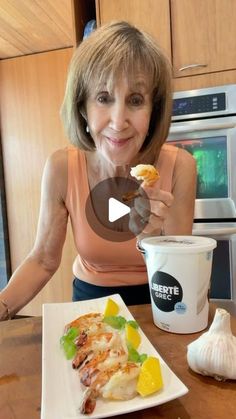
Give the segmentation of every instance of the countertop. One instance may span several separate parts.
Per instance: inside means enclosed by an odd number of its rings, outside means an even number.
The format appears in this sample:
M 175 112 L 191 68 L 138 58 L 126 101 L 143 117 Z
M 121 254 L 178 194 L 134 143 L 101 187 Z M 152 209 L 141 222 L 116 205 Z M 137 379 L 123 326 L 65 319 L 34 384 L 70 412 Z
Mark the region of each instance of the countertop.
M 190 390 L 187 394 L 177 399 L 156 407 L 123 415 L 115 416 L 116 419 L 152 419 L 156 418 L 173 419 L 236 419 L 236 381 L 219 382 L 209 377 L 204 377 L 191 371 L 187 365 L 186 354 L 187 345 L 198 337 L 201 333 L 181 335 L 171 333 L 160 330 L 153 323 L 150 305 L 130 306 L 129 309 L 146 335 L 169 366 Z M 42 317 L 31 317 L 12 320 L 0 323 L 0 419 L 40 419 L 41 393 L 42 333 Z M 233 334 L 236 335 L 236 318 L 231 316 L 231 323 Z M 209 324 L 210 324 L 216 307 L 212 303 L 210 307 Z

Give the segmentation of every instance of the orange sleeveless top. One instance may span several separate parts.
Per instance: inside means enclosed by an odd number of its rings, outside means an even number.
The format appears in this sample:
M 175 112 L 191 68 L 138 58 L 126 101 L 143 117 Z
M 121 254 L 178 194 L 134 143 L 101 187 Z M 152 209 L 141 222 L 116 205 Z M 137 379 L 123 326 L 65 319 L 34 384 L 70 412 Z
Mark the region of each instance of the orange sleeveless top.
M 71 146 L 67 148 L 68 152 L 68 183 L 66 201 L 66 206 L 68 210 L 71 222 L 76 247 L 78 254 L 73 264 L 73 274 L 78 278 L 84 281 L 95 285 L 106 286 L 139 285 L 147 282 L 147 275 L 145 263 L 143 257 L 136 248 L 136 238 L 122 242 L 113 242 L 102 238 L 96 234 L 87 222 L 85 210 L 86 202 L 90 192 L 88 179 L 85 153 L 75 147 Z M 162 146 L 157 164 L 157 168 L 160 174 L 160 188 L 169 192 L 172 190 L 172 179 L 178 148 L 166 144 Z

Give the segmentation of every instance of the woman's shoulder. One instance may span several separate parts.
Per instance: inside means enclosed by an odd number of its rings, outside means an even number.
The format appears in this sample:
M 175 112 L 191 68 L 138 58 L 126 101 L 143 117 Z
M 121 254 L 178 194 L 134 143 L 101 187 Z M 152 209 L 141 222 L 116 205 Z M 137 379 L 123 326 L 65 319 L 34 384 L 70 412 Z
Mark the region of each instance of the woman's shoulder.
M 172 145 L 168 144 L 163 144 L 160 150 L 157 161 L 157 165 L 160 167 L 165 168 L 166 166 L 171 167 L 169 166 L 174 167 L 177 156 L 178 152 L 179 154 L 179 149 L 176 147 Z
M 187 151 L 181 148 L 174 146 L 170 144 L 164 144 L 161 149 L 158 160 L 157 165 L 162 181 L 161 187 L 170 192 L 177 179 L 185 177 L 185 176 L 189 177 L 196 176 L 196 163 L 194 157 Z
M 179 148 L 173 145 L 168 143 L 164 143 L 161 148 L 161 153 L 176 153 L 176 152 Z
M 67 185 L 67 177 L 68 157 L 68 153 L 67 148 L 62 148 L 64 149 L 59 149 L 52 152 L 48 157 L 44 168 L 43 179 L 43 185 L 46 189 L 46 190 L 50 191 L 51 196 L 55 195 L 64 200 L 66 195 Z
M 67 171 L 68 157 L 68 151 L 67 146 L 66 148 L 58 149 L 52 152 L 48 157 L 46 163 L 46 167 L 50 168 L 50 170 L 57 171 L 59 170 L 61 173 L 61 170 L 66 169 Z
M 61 170 L 63 169 L 67 170 L 68 162 L 69 161 L 74 158 L 76 159 L 84 153 L 81 150 L 74 146 L 66 146 L 66 147 L 53 151 L 49 156 L 47 160 L 47 162 L 52 168 Z

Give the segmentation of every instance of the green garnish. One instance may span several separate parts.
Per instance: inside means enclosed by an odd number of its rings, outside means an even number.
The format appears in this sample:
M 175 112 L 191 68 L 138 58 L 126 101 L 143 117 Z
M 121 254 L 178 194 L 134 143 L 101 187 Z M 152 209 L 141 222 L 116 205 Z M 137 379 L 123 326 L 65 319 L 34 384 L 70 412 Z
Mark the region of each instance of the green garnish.
M 142 365 L 143 363 L 147 358 L 148 357 L 146 353 L 144 353 L 140 355 L 140 361 L 139 361 Z
M 72 327 L 70 328 L 68 329 L 70 330 L 68 330 L 66 335 L 69 340 L 74 340 L 79 334 L 79 332 L 78 328 Z
M 128 324 L 135 329 L 138 329 L 139 327 L 139 326 L 137 322 L 133 320 L 129 320 L 127 321 L 124 317 L 120 316 L 107 316 L 103 318 L 103 321 L 112 327 L 120 330 L 124 328 L 126 323 Z
M 62 348 L 63 348 L 66 359 L 71 359 L 75 356 L 76 352 L 76 346 L 74 342 L 75 338 L 79 335 L 79 331 L 77 328 L 73 328 L 73 327 L 68 329 L 67 333 L 63 335 L 60 339 L 60 343 Z
M 128 349 L 128 361 L 137 363 L 141 363 L 142 364 L 145 360 L 147 358 L 147 354 L 139 354 L 137 350 L 136 349 L 132 347 L 133 346 L 129 344 L 127 345 Z
M 112 327 L 120 330 L 124 328 L 126 323 L 126 319 L 124 317 L 120 316 L 108 316 L 103 318 L 103 321 Z
M 128 346 L 128 361 L 129 361 L 133 362 L 138 363 L 140 358 L 138 351 L 131 346 Z
M 65 355 L 67 360 L 69 360 L 73 358 L 75 356 L 76 352 L 76 345 L 72 342 L 68 341 L 70 342 L 65 341 L 63 344 L 63 348 L 64 352 Z

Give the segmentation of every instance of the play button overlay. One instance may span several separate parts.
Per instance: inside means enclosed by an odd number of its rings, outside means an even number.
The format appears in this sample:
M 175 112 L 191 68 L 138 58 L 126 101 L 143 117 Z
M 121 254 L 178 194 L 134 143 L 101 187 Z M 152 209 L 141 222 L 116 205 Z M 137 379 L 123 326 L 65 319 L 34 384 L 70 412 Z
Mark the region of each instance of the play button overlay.
M 131 209 L 130 208 L 128 205 L 122 203 L 116 199 L 114 198 L 109 198 L 109 205 L 108 216 L 109 222 L 113 222 L 126 215 L 127 214 L 129 214 Z
M 148 221 L 148 215 L 150 215 L 150 208 L 148 198 L 146 194 L 140 187 L 140 183 L 135 180 L 121 177 L 112 177 L 100 182 L 92 189 L 86 202 L 86 209 L 85 207 L 87 221 L 95 233 L 106 240 L 118 242 L 126 241 L 132 239 L 137 235 L 141 233 Z M 145 219 L 144 221 L 134 208 L 134 198 L 127 201 L 124 197 L 138 189 L 141 190 L 142 197 L 144 198 L 147 205 Z

